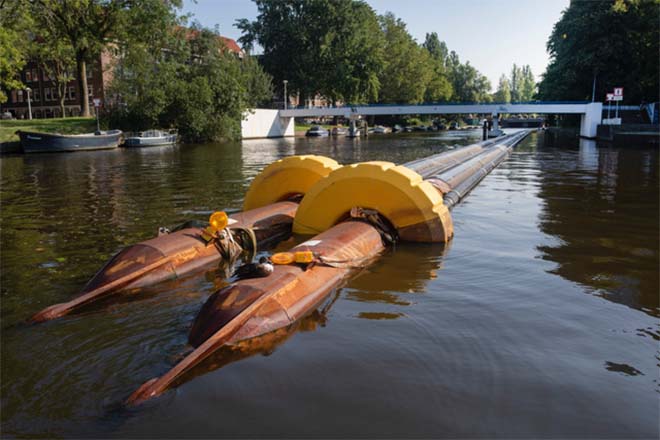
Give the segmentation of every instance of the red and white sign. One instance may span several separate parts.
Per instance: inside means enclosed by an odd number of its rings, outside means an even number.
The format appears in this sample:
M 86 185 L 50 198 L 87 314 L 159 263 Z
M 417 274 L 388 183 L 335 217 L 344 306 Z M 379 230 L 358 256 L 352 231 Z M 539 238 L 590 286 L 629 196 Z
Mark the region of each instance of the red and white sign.
M 614 99 L 614 94 L 612 93 L 607 93 L 606 96 L 606 101 L 613 101 Z
M 618 87 L 613 89 L 613 93 L 615 97 L 618 96 L 619 96 L 623 97 L 623 89 L 622 87 Z
M 101 101 L 102 100 L 98 98 L 94 98 L 93 101 L 95 107 L 100 107 Z

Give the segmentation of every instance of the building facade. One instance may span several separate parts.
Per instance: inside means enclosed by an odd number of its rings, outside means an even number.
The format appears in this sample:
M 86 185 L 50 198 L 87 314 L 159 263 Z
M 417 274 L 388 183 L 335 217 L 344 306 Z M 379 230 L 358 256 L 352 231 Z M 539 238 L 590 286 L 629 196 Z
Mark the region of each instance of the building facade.
M 21 90 L 10 90 L 6 93 L 8 98 L 7 102 L 0 105 L 0 114 L 9 113 L 16 119 L 28 119 L 30 107 L 33 119 L 79 116 L 81 112 L 78 79 L 74 72 L 72 80 L 67 83 L 65 92 L 64 115 L 62 113 L 56 85 L 44 70 L 35 61 L 28 61 L 20 74 L 20 81 L 27 87 Z M 90 110 L 93 114 L 94 110 L 93 99 L 100 99 L 103 104 L 108 98 L 108 87 L 112 80 L 115 65 L 118 59 L 118 51 L 113 48 L 106 49 L 92 62 L 87 63 L 87 73 L 88 95 Z M 242 58 L 244 54 L 234 39 L 220 37 L 228 50 L 240 58 Z M 27 88 L 30 88 L 29 97 L 29 106 Z

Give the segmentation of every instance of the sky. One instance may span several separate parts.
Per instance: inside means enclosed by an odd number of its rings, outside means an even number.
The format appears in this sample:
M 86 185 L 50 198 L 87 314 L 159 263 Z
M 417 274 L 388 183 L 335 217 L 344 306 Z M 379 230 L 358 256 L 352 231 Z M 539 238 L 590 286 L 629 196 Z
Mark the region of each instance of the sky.
M 568 0 L 366 0 L 379 15 L 390 11 L 407 24 L 409 33 L 420 43 L 424 41 L 425 33 L 436 32 L 441 40 L 445 41 L 449 49 L 456 51 L 462 62 L 467 61 L 489 78 L 494 92 L 502 73 L 509 75 L 513 64 L 524 65 L 529 64 L 537 79 L 544 72 L 548 62 L 546 43 L 554 24 L 560 17 L 562 11 L 568 6 Z M 239 30 L 234 27 L 235 20 L 241 18 L 256 19 L 257 9 L 251 0 L 184 0 L 183 12 L 192 14 L 192 18 L 206 27 L 218 27 L 222 35 L 236 39 L 241 36 Z

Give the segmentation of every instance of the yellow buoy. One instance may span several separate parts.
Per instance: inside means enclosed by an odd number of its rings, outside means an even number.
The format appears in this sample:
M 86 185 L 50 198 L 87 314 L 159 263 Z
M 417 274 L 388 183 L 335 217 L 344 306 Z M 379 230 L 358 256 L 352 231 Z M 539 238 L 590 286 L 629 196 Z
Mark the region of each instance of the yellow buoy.
M 267 166 L 253 181 L 245 197 L 243 209 L 248 210 L 257 208 L 283 200 L 296 195 L 303 195 L 318 181 L 340 166 L 336 161 L 326 157 L 314 155 L 302 155 L 283 158 Z
M 293 232 L 301 234 L 317 234 L 326 230 L 347 217 L 353 207 L 373 209 L 386 218 L 396 229 L 400 239 L 404 241 L 429 242 L 447 242 L 453 236 L 453 227 L 450 215 L 441 195 L 430 182 L 424 181 L 420 175 L 403 166 L 397 166 L 393 163 L 375 161 L 344 166 L 332 172 L 324 179 L 318 181 L 306 194 L 300 204 L 294 220 Z

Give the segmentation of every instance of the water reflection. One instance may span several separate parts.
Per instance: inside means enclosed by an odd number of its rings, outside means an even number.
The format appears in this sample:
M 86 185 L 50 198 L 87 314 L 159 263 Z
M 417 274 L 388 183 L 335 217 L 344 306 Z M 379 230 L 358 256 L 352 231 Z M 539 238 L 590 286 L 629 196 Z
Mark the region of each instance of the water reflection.
M 544 159 L 538 163 L 541 169 L 539 195 L 543 201 L 539 224 L 543 232 L 559 238 L 559 244 L 538 247 L 544 259 L 558 263 L 553 272 L 565 278 L 589 287 L 592 292 L 608 300 L 640 310 L 653 316 L 660 316 L 658 292 L 659 243 L 658 228 L 659 221 L 658 204 L 658 149 L 620 148 L 596 146 L 593 141 L 580 141 L 577 150 L 566 149 L 564 144 L 554 146 L 550 136 L 542 152 Z
M 363 307 L 374 308 L 380 304 L 388 306 L 411 306 L 414 302 L 415 295 L 426 293 L 428 281 L 435 279 L 442 268 L 443 259 L 450 249 L 450 244 L 422 244 L 402 243 L 397 245 L 396 249 L 391 249 L 379 260 L 352 280 L 346 290 L 345 298 L 352 301 L 363 303 Z M 381 310 L 371 311 L 361 310 L 356 316 L 366 319 L 395 319 L 404 315 L 399 312 L 389 313 Z

